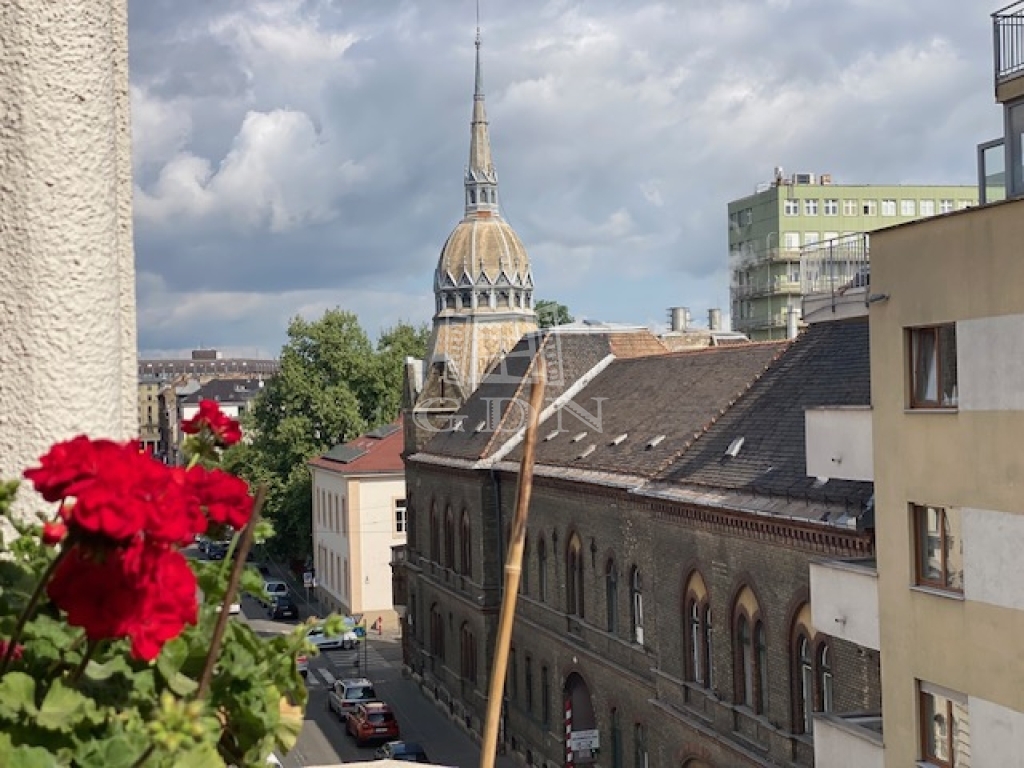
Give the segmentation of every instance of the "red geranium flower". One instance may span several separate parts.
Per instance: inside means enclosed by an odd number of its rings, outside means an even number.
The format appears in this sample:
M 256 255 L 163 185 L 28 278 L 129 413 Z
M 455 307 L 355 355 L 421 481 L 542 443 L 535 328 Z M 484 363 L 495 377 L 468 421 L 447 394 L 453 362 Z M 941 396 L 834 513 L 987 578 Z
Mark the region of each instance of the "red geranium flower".
M 218 469 L 208 470 L 198 465 L 187 472 L 187 479 L 201 506 L 205 509 L 209 519 L 217 523 L 229 525 L 237 530 L 243 528 L 251 518 L 254 500 L 245 481 L 233 475 Z
M 67 497 L 76 495 L 83 485 L 88 485 L 99 473 L 124 448 L 120 444 L 107 440 L 93 440 L 81 434 L 71 440 L 55 444 L 40 460 L 40 467 L 25 469 L 24 476 L 32 482 L 35 488 L 47 501 L 55 502 Z
M 19 660 L 23 657 L 24 646 L 20 644 L 16 644 L 11 654 L 11 658 L 15 660 Z M 5 639 L 0 639 L 0 659 L 5 658 L 11 643 Z
M 224 447 L 238 443 L 241 439 L 242 435 L 238 421 L 231 418 L 222 412 L 218 403 L 208 399 L 200 400 L 198 411 L 193 418 L 183 421 L 181 425 L 182 431 L 191 434 L 200 434 L 204 428 L 209 431 L 218 445 Z
M 64 540 L 68 533 L 68 528 L 63 522 L 57 521 L 52 521 L 44 523 L 42 530 L 42 540 L 44 545 L 52 547 Z

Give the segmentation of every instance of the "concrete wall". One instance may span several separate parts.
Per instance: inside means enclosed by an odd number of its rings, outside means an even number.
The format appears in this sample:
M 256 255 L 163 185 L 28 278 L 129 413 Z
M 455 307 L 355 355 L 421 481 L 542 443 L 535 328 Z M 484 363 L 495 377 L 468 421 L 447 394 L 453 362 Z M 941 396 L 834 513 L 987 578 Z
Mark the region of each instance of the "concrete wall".
M 881 736 L 869 735 L 855 725 L 844 723 L 842 719 L 819 717 L 814 721 L 814 740 L 815 764 L 820 768 L 881 768 L 884 764 L 884 756 Z
M 313 516 L 313 545 L 317 577 L 318 595 L 331 609 L 346 613 L 354 613 L 352 587 L 356 565 L 353 561 L 353 546 L 348 534 L 348 521 L 345 517 L 345 512 L 350 506 L 348 478 L 343 475 L 313 467 L 312 472 Z M 349 588 L 346 590 L 346 571 L 349 576 Z
M 1016 316 L 1024 314 L 1024 261 L 1020 257 L 1020 243 L 1024 241 L 1024 201 L 1010 201 L 876 233 L 872 238 L 872 290 L 891 296 L 871 307 L 871 354 L 877 534 L 883 678 L 883 708 L 887 766 L 906 766 L 919 757 L 917 681 L 926 681 L 1019 713 L 1024 712 L 1024 666 L 1016 638 L 1024 634 L 1024 611 L 1016 610 L 1017 599 L 1009 594 L 1016 569 L 1011 553 L 1024 549 L 1023 527 L 1007 517 L 1024 514 L 1020 490 L 1024 475 L 1024 453 L 1020 449 L 1024 412 L 1019 406 L 1022 381 L 999 372 L 1019 362 L 985 359 L 1018 348 L 1021 340 L 1011 338 Z M 946 594 L 914 587 L 913 544 L 908 506 L 912 502 L 959 508 L 964 520 L 965 594 Z M 908 411 L 908 367 L 905 329 L 926 324 L 957 322 L 960 398 L 968 407 L 939 411 Z M 971 732 L 984 732 L 991 726 L 984 709 L 971 711 Z M 997 758 L 977 765 L 1010 765 Z
M 878 615 L 878 583 L 877 572 L 873 566 L 837 561 L 825 561 L 810 564 L 810 580 L 812 615 L 815 626 L 831 635 L 874 650 L 880 650 L 880 637 Z
M 870 407 L 824 407 L 808 409 L 805 414 L 806 459 L 808 476 L 863 481 L 873 481 L 872 424 Z
M 27 0 L 5 7 L 0 17 L 0 112 L 6 116 L 0 125 L 0 176 L 5 182 L 0 208 L 0 398 L 0 476 L 16 477 L 55 441 L 80 433 L 124 439 L 137 432 L 136 336 L 131 207 L 131 151 L 128 90 L 126 0 L 74 0 L 56 5 L 48 0 Z M 28 491 L 22 493 L 17 508 L 23 513 L 42 510 L 39 501 Z

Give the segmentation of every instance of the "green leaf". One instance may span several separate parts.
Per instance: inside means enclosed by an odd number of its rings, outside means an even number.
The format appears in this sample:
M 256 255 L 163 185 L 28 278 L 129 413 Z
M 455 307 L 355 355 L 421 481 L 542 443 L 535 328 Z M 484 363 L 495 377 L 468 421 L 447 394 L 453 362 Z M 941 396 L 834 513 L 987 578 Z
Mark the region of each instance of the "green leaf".
M 15 671 L 6 673 L 0 681 L 0 716 L 9 719 L 14 719 L 21 713 L 35 715 L 38 711 L 35 704 L 35 696 L 36 684 L 34 679 L 25 673 Z
M 91 660 L 85 670 L 84 674 L 87 679 L 95 681 L 105 681 L 117 673 L 121 673 L 126 676 L 130 676 L 132 672 L 131 668 L 123 656 L 115 656 L 106 662 L 101 664 Z
M 226 765 L 213 743 L 205 742 L 185 752 L 174 756 L 174 768 L 222 768 Z
M 131 768 L 147 747 L 146 742 L 139 738 L 132 739 L 124 735 L 117 735 L 110 738 L 86 742 L 81 745 L 74 756 L 74 765 L 78 768 Z
M 188 656 L 188 643 L 180 636 L 165 644 L 157 660 L 157 667 L 165 681 L 170 684 L 172 679 L 179 673 Z
M 66 687 L 61 680 L 57 679 L 52 684 L 46 694 L 36 717 L 36 723 L 42 728 L 64 732 L 68 732 L 85 719 L 94 719 L 97 710 L 93 701 L 76 690 Z
M 168 687 L 171 691 L 180 696 L 187 696 L 194 692 L 198 687 L 198 683 L 191 678 L 179 672 L 166 680 Z

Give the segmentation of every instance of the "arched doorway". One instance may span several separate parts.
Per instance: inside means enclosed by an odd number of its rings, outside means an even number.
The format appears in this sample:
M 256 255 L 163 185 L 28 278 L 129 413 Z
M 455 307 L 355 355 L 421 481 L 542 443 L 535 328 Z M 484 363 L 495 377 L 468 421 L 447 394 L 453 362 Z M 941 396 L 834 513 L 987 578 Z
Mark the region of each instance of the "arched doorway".
M 565 732 L 566 736 L 565 751 L 565 767 L 569 768 L 596 763 L 600 740 L 589 687 L 578 673 L 573 672 L 567 677 L 563 690 Z

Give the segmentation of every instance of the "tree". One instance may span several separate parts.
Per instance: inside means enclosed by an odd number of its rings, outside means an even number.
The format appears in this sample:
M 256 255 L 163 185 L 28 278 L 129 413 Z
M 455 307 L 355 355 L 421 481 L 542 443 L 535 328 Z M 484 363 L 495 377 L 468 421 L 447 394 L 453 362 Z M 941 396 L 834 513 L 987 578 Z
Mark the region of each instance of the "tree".
M 570 313 L 568 307 L 565 305 L 553 300 L 539 299 L 535 304 L 535 310 L 538 320 L 538 325 L 542 328 L 548 328 L 557 325 L 571 323 L 575 320 Z
M 279 373 L 266 384 L 244 421 L 251 442 L 233 448 L 225 457 L 226 465 L 253 483 L 266 482 L 269 491 L 264 513 L 273 521 L 277 535 L 267 543 L 273 554 L 291 560 L 304 560 L 311 552 L 312 491 L 308 461 L 338 444 L 350 441 L 370 428 L 394 421 L 400 410 L 404 361 L 408 355 L 424 357 L 430 329 L 401 323 L 383 332 L 375 349 L 353 313 L 334 308 L 313 323 L 296 317 L 289 325 L 287 342 L 282 349 Z

